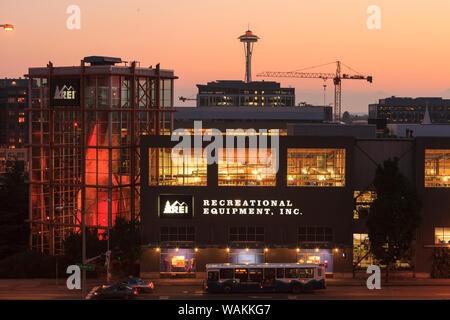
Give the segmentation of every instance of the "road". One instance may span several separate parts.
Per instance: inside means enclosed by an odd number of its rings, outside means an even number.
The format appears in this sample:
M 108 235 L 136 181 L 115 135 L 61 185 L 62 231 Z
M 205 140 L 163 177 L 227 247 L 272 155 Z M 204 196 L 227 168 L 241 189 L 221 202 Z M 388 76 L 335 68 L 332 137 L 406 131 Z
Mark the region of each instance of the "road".
M 148 294 L 141 294 L 137 299 L 150 300 L 254 300 L 333 300 L 339 299 L 342 300 L 370 300 L 374 299 L 381 300 L 408 300 L 412 299 L 425 300 L 431 299 L 435 300 L 450 299 L 450 286 L 431 286 L 433 285 L 419 286 L 415 285 L 409 286 L 404 285 L 400 286 L 388 286 L 384 287 L 380 290 L 369 290 L 363 286 L 330 286 L 325 290 L 320 290 L 308 293 L 294 295 L 285 293 L 253 293 L 211 294 L 203 292 L 200 286 L 186 285 L 177 285 L 175 286 L 161 286 L 156 288 L 154 293 Z M 69 290 L 62 285 L 41 285 L 24 283 L 13 287 L 0 283 L 0 300 L 9 299 L 67 300 L 80 299 L 81 294 L 80 290 Z

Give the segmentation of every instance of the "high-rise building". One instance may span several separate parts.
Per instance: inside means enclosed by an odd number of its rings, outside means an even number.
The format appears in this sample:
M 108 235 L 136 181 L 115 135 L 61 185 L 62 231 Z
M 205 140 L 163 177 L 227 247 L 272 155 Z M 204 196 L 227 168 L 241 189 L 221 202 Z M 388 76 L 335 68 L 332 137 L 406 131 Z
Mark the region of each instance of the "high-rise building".
M 85 213 L 87 227 L 96 228 L 104 235 L 118 217 L 139 220 L 139 193 L 140 183 L 139 148 L 141 135 L 156 135 L 169 133 L 172 129 L 173 95 L 174 71 L 157 68 L 139 68 L 136 62 L 123 66 L 121 58 L 114 58 L 93 56 L 84 58 L 79 66 L 55 67 L 50 62 L 46 67 L 30 68 L 28 73 L 30 94 L 29 109 L 30 145 L 29 149 L 30 171 L 30 204 L 31 248 L 52 254 L 62 253 L 64 238 L 79 226 L 81 213 Z
M 26 145 L 28 136 L 27 116 L 25 111 L 28 94 L 28 79 L 7 79 L 0 79 L 0 147 L 13 149 L 16 148 L 22 148 Z

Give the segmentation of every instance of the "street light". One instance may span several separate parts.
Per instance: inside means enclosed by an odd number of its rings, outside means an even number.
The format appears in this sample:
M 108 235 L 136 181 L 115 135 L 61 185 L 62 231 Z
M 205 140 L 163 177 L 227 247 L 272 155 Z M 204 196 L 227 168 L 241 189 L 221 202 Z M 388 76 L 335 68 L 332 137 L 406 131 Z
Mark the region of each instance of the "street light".
M 55 210 L 61 210 L 67 208 L 73 208 L 81 213 L 81 217 L 82 247 L 82 264 L 85 265 L 86 263 L 86 230 L 85 215 L 94 205 L 105 201 L 109 202 L 112 201 L 108 198 L 95 202 L 88 207 L 84 212 L 79 209 L 76 207 L 71 206 L 67 207 L 56 207 Z M 83 300 L 86 299 L 87 291 L 86 292 L 87 287 L 86 280 L 86 270 L 87 269 L 83 268 L 82 273 L 82 294 Z M 109 247 L 109 239 L 107 239 L 108 243 L 108 249 Z M 109 264 L 107 272 L 109 273 Z M 108 224 L 108 230 L 110 226 Z
M 0 28 L 2 28 L 6 31 L 12 31 L 14 30 L 14 26 L 10 24 L 0 24 Z

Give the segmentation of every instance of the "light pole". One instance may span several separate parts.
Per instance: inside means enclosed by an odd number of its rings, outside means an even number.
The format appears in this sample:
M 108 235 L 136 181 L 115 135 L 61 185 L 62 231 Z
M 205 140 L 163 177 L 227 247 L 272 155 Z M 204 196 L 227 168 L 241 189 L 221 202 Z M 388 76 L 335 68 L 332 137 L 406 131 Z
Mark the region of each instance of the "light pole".
M 108 198 L 95 202 L 89 206 L 86 210 L 82 211 L 76 207 L 68 206 L 70 207 L 56 207 L 55 210 L 61 210 L 67 208 L 73 208 L 81 213 L 81 221 L 82 243 L 82 264 L 85 265 L 86 263 L 86 229 L 85 214 L 95 205 L 101 202 L 105 202 L 105 201 L 109 202 L 112 201 Z M 83 301 L 85 299 L 87 294 L 86 289 L 87 289 L 86 278 L 86 270 L 84 267 L 82 270 L 82 297 Z
M 0 24 L 0 28 L 2 28 L 6 31 L 12 31 L 14 30 L 14 26 L 10 24 Z

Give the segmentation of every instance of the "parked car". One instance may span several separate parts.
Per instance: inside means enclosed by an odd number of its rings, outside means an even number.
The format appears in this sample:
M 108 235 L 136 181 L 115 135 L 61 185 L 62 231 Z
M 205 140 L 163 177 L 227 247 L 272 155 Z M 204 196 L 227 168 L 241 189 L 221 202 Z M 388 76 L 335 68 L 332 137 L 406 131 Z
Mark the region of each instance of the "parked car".
M 92 296 L 93 299 L 125 299 L 134 298 L 138 296 L 138 291 L 136 288 L 132 288 L 126 285 L 121 283 L 111 284 L 104 285 L 95 290 Z
M 142 279 L 135 277 L 130 277 L 123 279 L 121 283 L 133 288 L 137 289 L 140 292 L 153 292 L 154 290 L 154 286 L 153 282 L 149 281 L 143 281 Z

